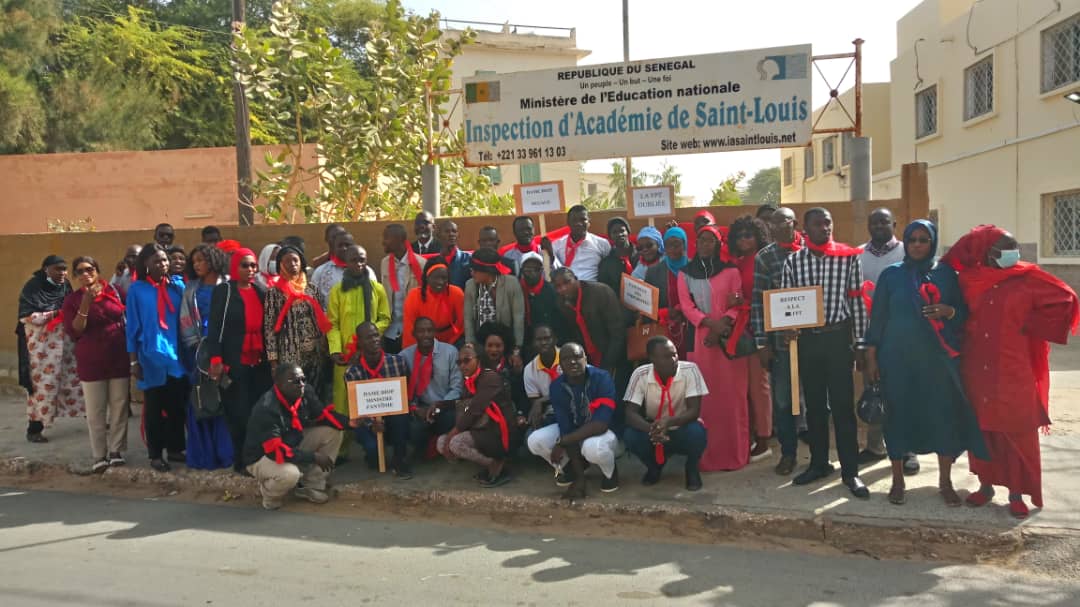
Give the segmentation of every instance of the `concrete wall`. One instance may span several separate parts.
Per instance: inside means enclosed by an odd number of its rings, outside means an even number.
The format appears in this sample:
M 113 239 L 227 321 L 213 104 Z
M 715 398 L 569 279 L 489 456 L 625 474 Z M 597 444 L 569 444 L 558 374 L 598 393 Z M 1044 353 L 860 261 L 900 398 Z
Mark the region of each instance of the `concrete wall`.
M 0 204 L 5 221 L 0 222 L 0 234 L 40 233 L 48 231 L 47 221 L 51 219 L 70 221 L 90 217 L 93 228 L 99 231 L 150 228 L 163 221 L 178 227 L 237 224 L 235 148 L 227 147 L 143 152 L 117 152 L 27 155 L 0 155 L 0 173 L 3 177 Z M 257 146 L 253 149 L 253 169 L 265 169 L 265 153 L 276 148 Z M 307 146 L 306 162 L 314 164 L 315 146 Z
M 780 150 L 781 182 L 781 200 L 783 204 L 822 201 L 845 200 L 850 199 L 849 166 L 842 162 L 844 134 L 818 134 L 813 137 L 814 163 L 814 176 L 806 178 L 805 148 L 785 148 Z M 872 173 L 887 171 L 891 166 L 892 143 L 891 136 L 890 83 L 863 83 L 863 136 L 871 138 Z M 854 93 L 853 87 L 837 97 L 844 107 L 835 102 L 817 108 L 813 114 L 813 122 L 819 129 L 852 127 L 855 110 Z M 827 139 L 834 139 L 836 164 L 833 170 L 826 172 L 822 170 L 823 155 L 822 148 Z M 792 166 L 790 185 L 784 172 L 789 158 Z M 886 197 L 898 197 L 898 193 Z

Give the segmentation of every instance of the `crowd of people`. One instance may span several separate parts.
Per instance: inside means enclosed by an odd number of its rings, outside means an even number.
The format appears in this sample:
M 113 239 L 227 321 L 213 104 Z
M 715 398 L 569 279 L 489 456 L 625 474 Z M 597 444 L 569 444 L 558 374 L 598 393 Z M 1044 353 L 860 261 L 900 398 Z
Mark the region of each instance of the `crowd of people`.
M 603 493 L 619 489 L 618 455 L 623 447 L 645 465 L 644 485 L 656 484 L 672 456 L 681 456 L 686 490 L 702 488 L 702 472 L 737 470 L 771 455 L 773 438 L 779 446 L 776 475 L 793 475 L 800 439 L 809 444 L 810 464 L 791 479 L 798 486 L 830 477 L 830 417 L 843 484 L 857 499 L 870 497 L 859 468 L 887 457 L 893 468 L 889 502 L 905 502 L 905 476 L 919 473 L 918 454 L 937 455 L 941 498 L 947 506 L 987 504 L 997 485 L 1006 487 L 1013 516 L 1028 516 L 1024 495 L 1042 507 L 1038 431 L 1048 425 L 1049 343 L 1065 343 L 1080 319 L 1077 295 L 1065 283 L 1021 259 L 1016 238 L 996 226 L 977 226 L 939 258 L 938 230 L 931 221 L 914 220 L 897 239 L 891 211 L 878 208 L 868 219 L 869 242 L 858 248 L 834 241 L 831 213 L 816 207 L 798 218 L 790 208 L 764 207 L 723 227 L 704 209 L 689 223 L 643 228 L 635 236 L 625 218 L 610 219 L 603 234 L 593 233 L 587 208 L 574 206 L 561 229 L 538 235 L 529 216 L 514 218 L 512 242 L 503 246 L 494 226 L 481 229 L 475 251 L 462 250 L 455 221 L 416 216 L 411 243 L 405 224 L 385 226 L 378 270 L 345 226 L 327 225 L 324 250 L 314 255 L 300 237 L 288 237 L 254 251 L 208 227 L 190 252 L 175 243 L 172 225 L 160 224 L 151 243 L 131 246 L 111 272 L 93 258 L 48 256 L 24 287 L 19 302 L 20 380 L 29 393 L 27 440 L 41 444 L 55 416 L 86 416 L 94 472 L 125 464 L 131 396 L 141 391 L 143 432 L 151 467 L 164 472 L 177 463 L 200 469 L 229 468 L 257 479 L 266 509 L 278 508 L 288 493 L 322 504 L 331 470 L 354 457 L 378 466 L 377 435 L 386 438 L 390 470 L 399 479 L 411 478 L 418 462 L 441 457 L 473 462 L 478 484 L 491 489 L 513 480 L 513 465 L 531 454 L 551 465 L 567 499 L 585 498 L 587 467 L 595 466 Z M 771 289 L 821 286 L 826 325 L 799 331 L 765 332 L 763 293 Z M 409 414 L 368 419 L 349 418 L 348 381 L 405 377 Z M 868 429 L 865 448 L 858 448 L 855 384 L 860 380 L 885 395 L 884 422 Z M 623 307 L 618 294 L 624 274 L 645 281 L 660 293 L 656 320 Z M 951 464 L 966 451 L 981 488 L 963 500 L 952 487 Z M 789 344 L 796 338 L 805 414 L 793 415 Z M 645 347 L 630 338 L 648 324 Z

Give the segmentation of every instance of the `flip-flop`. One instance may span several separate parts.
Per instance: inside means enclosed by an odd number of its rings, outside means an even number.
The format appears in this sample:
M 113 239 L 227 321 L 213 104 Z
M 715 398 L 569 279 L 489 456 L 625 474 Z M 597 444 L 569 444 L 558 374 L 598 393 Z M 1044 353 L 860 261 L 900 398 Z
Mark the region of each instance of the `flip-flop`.
M 906 503 L 906 489 L 894 487 L 889 490 L 888 499 L 891 504 L 898 505 L 902 505 Z
M 956 499 L 951 499 L 945 492 L 939 489 L 939 493 L 941 496 L 946 506 L 951 508 L 958 507 L 962 506 L 963 501 L 955 491 L 954 489 L 952 492 L 952 497 Z
M 503 471 L 493 479 L 486 481 L 481 481 L 481 487 L 486 488 L 495 488 L 506 484 L 512 480 L 511 476 L 507 471 Z

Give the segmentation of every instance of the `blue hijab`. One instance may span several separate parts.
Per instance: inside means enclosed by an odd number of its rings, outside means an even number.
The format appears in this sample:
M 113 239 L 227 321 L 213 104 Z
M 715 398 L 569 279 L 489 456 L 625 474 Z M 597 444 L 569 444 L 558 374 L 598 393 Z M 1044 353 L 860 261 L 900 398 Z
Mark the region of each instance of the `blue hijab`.
M 936 228 L 930 221 L 923 219 L 919 219 L 914 221 L 905 228 L 903 235 L 903 239 L 905 247 L 905 256 L 903 260 L 904 267 L 919 277 L 919 282 L 925 282 L 930 279 L 921 277 L 927 276 L 934 266 L 938 244 L 938 236 Z M 908 256 L 906 250 L 906 245 L 909 238 L 913 235 L 916 230 L 920 228 L 926 230 L 931 240 L 930 249 L 930 254 L 923 260 L 917 261 Z
M 688 239 L 685 230 L 679 227 L 671 227 L 666 230 L 664 234 L 664 240 L 673 238 L 677 238 L 683 242 L 683 256 L 677 260 L 673 260 L 666 255 L 663 258 L 665 263 L 671 272 L 676 274 L 680 271 L 690 262 L 686 252 L 688 245 Z

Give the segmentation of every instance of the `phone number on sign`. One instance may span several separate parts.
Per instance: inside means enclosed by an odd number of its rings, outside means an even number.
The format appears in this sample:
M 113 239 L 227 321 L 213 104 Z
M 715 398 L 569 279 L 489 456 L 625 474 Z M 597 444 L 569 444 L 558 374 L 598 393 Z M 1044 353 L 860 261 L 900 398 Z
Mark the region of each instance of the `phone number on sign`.
M 566 156 L 567 152 L 565 146 L 548 146 L 546 147 L 533 147 L 501 150 L 496 153 L 496 157 L 501 161 L 540 160 L 558 159 Z

